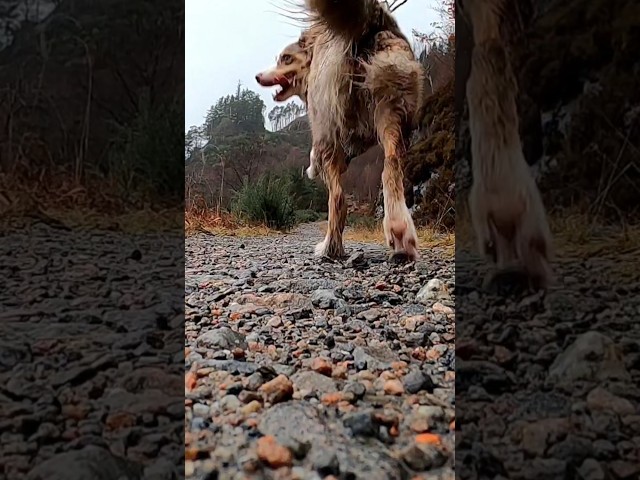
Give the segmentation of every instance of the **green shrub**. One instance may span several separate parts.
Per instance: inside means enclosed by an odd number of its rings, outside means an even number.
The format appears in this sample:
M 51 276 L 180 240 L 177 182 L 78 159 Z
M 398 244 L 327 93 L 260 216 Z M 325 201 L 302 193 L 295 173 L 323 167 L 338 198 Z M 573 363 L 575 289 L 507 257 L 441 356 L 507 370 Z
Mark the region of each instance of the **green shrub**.
M 120 125 L 113 123 L 114 133 L 103 170 L 111 177 L 119 190 L 117 193 L 124 197 L 131 197 L 134 192 L 154 198 L 162 198 L 174 202 L 184 199 L 184 184 L 175 180 L 184 176 L 184 162 L 175 154 L 183 149 L 184 133 L 181 118 L 183 105 L 176 101 L 152 107 L 147 95 L 142 94 L 140 100 L 138 112 L 130 122 Z
M 296 210 L 296 223 L 309 223 L 318 221 L 324 219 L 327 215 L 314 210 L 308 209 L 302 210 Z
M 245 182 L 233 199 L 232 211 L 239 217 L 255 223 L 265 223 L 268 227 L 283 230 L 288 230 L 295 224 L 296 218 L 294 206 L 294 199 L 290 192 L 290 185 L 286 179 L 269 176 L 264 176 L 254 183 Z
M 347 224 L 353 228 L 361 228 L 365 229 L 374 230 L 378 225 L 378 221 L 373 217 L 357 214 L 354 213 L 347 216 Z
M 318 212 L 326 212 L 328 209 L 328 194 L 327 190 L 321 182 L 311 180 L 297 168 L 295 167 L 283 172 L 283 177 L 286 178 L 290 186 L 290 192 L 294 199 L 297 210 L 312 210 Z

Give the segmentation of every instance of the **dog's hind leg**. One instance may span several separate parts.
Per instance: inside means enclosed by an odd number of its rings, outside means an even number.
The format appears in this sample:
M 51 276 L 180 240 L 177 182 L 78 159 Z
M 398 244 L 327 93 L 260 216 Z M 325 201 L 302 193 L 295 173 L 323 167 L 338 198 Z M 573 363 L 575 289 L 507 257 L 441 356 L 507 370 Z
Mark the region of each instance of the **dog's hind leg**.
M 379 114 L 377 118 L 377 130 L 385 155 L 382 177 L 384 204 L 384 212 L 383 227 L 386 241 L 388 246 L 393 249 L 393 255 L 400 257 L 406 256 L 410 261 L 418 259 L 417 236 L 414 224 L 409 210 L 406 205 L 403 182 L 403 161 L 406 154 L 406 147 L 401 128 L 400 115 L 390 109 L 379 109 Z
M 319 164 L 321 176 L 328 189 L 328 211 L 328 225 L 325 239 L 316 246 L 315 251 L 316 256 L 325 256 L 331 258 L 339 258 L 345 255 L 342 237 L 346 223 L 347 209 L 342 182 L 342 174 L 346 171 L 347 167 L 344 154 L 339 147 L 320 147 L 314 146 L 314 154 L 321 156 Z

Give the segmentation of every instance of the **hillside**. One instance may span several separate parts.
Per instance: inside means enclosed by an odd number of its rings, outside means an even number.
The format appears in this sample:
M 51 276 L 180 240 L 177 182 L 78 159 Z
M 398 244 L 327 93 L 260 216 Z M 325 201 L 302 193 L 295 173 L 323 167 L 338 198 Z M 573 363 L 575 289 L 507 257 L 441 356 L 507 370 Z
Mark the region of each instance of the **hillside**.
M 415 215 L 417 223 L 434 223 L 449 230 L 455 226 L 455 185 L 454 181 L 455 125 L 453 98 L 454 82 L 452 78 L 447 84 L 426 99 L 421 127 L 409 152 L 405 174 L 414 194 L 410 203 L 415 204 Z

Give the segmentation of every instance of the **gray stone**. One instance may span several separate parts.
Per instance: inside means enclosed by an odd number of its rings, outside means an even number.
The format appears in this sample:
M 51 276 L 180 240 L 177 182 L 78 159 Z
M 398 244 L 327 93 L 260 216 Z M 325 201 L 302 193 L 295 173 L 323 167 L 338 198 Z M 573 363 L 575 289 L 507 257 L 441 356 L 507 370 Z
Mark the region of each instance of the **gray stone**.
M 373 421 L 371 412 L 365 411 L 363 412 L 359 412 L 348 414 L 343 417 L 343 423 L 345 427 L 349 428 L 354 436 L 375 437 L 378 432 L 378 426 Z
M 442 466 L 446 462 L 447 458 L 440 449 L 432 445 L 412 444 L 405 448 L 402 453 L 402 458 L 413 470 L 420 471 L 425 471 Z
M 426 285 L 421 288 L 416 295 L 416 301 L 425 305 L 430 305 L 436 300 L 442 297 L 444 292 L 445 287 L 443 282 L 436 278 L 432 278 L 434 279 L 429 280 Z
M 88 479 L 103 480 L 139 480 L 143 473 L 143 467 L 139 464 L 115 456 L 105 448 L 94 446 L 87 446 L 81 449 L 59 454 L 33 468 L 27 476 L 27 480 L 84 480 Z
M 229 350 L 236 348 L 247 349 L 248 347 L 244 335 L 241 334 L 227 327 L 223 327 L 218 329 L 208 331 L 199 336 L 196 341 L 196 346 L 201 348 L 216 349 L 225 349 Z
M 290 378 L 297 390 L 307 390 L 322 394 L 336 391 L 337 389 L 336 383 L 330 378 L 314 371 L 299 371 Z
M 578 473 L 581 479 L 582 480 L 605 480 L 606 476 L 599 462 L 592 458 L 588 458 L 583 461 L 581 465 L 578 469 Z
M 583 380 L 587 381 L 620 380 L 627 381 L 631 379 L 625 367 L 621 351 L 611 339 L 597 332 L 591 331 L 581 335 L 563 352 L 558 356 L 549 368 L 548 381 L 553 384 L 569 384 Z
M 390 369 L 392 363 L 399 360 L 398 356 L 387 346 L 366 346 L 362 347 L 356 347 L 353 353 L 354 361 L 358 364 L 366 365 L 365 369 L 374 370 L 385 370 Z
M 424 390 L 432 392 L 435 386 L 431 378 L 425 373 L 420 370 L 414 369 L 405 376 L 403 380 L 404 387 L 407 392 L 414 394 Z
M 331 309 L 336 308 L 336 305 L 340 302 L 334 290 L 324 289 L 318 289 L 312 294 L 311 299 L 312 304 L 317 307 L 321 309 Z

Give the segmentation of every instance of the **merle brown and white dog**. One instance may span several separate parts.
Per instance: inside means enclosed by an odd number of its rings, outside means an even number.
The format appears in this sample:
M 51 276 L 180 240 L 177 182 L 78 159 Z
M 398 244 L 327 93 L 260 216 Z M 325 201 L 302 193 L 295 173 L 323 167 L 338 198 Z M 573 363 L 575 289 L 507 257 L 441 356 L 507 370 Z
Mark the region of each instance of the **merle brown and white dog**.
M 296 95 L 306 103 L 312 136 L 312 146 L 307 174 L 312 177 L 319 173 L 329 190 L 329 210 L 328 227 L 325 238 L 316 248 L 316 255 L 334 257 L 344 256 L 343 237 L 347 211 L 341 178 L 350 160 L 378 144 L 383 148 L 385 157 L 382 178 L 385 211 L 383 225 L 386 241 L 395 254 L 415 260 L 418 256 L 416 231 L 410 212 L 405 203 L 403 184 L 403 166 L 411 131 L 415 128 L 423 97 L 423 71 L 409 43 L 388 8 L 376 0 L 306 0 L 304 12 L 308 25 L 296 43 L 286 46 L 279 56 L 276 66 L 257 75 L 256 80 L 263 86 L 279 86 L 273 98 L 281 103 Z

